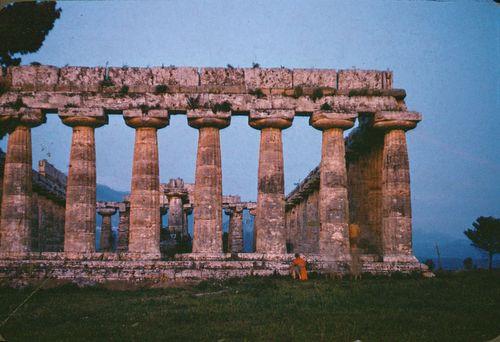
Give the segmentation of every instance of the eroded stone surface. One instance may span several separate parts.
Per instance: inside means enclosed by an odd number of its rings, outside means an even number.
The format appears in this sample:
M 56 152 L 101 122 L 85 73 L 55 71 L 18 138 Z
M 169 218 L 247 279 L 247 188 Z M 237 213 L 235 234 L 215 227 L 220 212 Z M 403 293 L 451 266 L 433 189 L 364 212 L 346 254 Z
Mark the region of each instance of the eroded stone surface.
M 61 119 L 63 123 L 73 128 L 66 194 L 65 235 L 64 250 L 68 252 L 85 253 L 95 251 L 96 208 L 96 185 L 95 142 L 94 129 L 101 126 L 107 122 L 107 117 L 100 112 L 100 116 L 80 116 L 76 109 L 72 109 L 67 113 L 61 113 Z

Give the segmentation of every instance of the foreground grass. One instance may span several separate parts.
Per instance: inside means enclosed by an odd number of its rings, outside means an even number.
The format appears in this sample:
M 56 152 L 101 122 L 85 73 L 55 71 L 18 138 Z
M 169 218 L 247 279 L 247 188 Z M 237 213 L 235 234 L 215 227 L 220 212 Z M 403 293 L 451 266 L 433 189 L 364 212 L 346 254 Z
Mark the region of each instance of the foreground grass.
M 258 278 L 228 281 L 221 283 L 203 283 L 192 287 L 134 291 L 114 291 L 97 288 L 80 289 L 72 286 L 41 290 L 0 329 L 0 334 L 9 341 L 60 340 L 84 341 L 95 340 L 133 341 L 162 340 L 168 341 L 189 340 L 229 341 L 236 340 L 351 341 L 358 339 L 365 341 L 485 341 L 500 335 L 500 272 L 493 273 L 479 272 L 444 274 L 434 279 L 370 277 L 357 282 L 320 279 L 313 279 L 305 283 L 294 282 L 287 278 Z M 4 319 L 32 290 L 28 289 L 19 290 L 3 288 L 0 292 L 0 320 Z

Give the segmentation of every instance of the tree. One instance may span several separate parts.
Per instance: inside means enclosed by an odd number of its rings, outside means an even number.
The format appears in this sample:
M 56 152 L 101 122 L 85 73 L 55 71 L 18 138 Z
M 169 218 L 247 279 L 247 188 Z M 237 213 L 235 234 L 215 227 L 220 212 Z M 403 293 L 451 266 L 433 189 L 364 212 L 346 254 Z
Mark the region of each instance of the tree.
M 32 1 L 28 2 L 21 2 L 10 4 L 0 10 L 0 65 L 3 67 L 20 64 L 22 58 L 14 58 L 15 53 L 23 55 L 38 51 L 42 45 L 45 38 L 49 31 L 53 28 L 55 20 L 60 17 L 61 9 L 56 9 L 56 2 L 39 2 Z
M 474 266 L 473 263 L 473 261 L 471 257 L 468 257 L 463 260 L 463 266 L 465 270 L 472 270 Z
M 488 253 L 489 261 L 489 269 L 492 270 L 492 262 L 494 254 L 500 253 L 500 219 L 492 217 L 484 217 L 482 216 L 477 218 L 475 222 L 473 222 L 473 228 L 465 230 L 464 233 L 472 242 L 472 246 L 485 251 Z
M 434 261 L 431 259 L 426 259 L 424 263 L 428 267 L 430 271 L 433 271 L 435 267 Z

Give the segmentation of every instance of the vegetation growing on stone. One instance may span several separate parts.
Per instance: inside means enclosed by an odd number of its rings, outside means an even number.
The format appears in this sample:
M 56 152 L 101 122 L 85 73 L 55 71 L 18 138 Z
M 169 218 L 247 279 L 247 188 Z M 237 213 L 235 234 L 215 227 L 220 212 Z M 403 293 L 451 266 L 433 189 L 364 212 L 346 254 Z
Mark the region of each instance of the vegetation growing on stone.
M 320 107 L 321 110 L 326 111 L 330 111 L 334 108 L 327 102 L 323 103 Z
M 200 106 L 200 97 L 198 96 L 196 97 L 189 97 L 187 100 L 187 104 L 190 110 L 198 109 Z
M 312 95 L 310 96 L 311 100 L 315 101 L 322 98 L 324 96 L 323 91 L 321 88 L 315 88 L 313 91 Z
M 156 85 L 155 89 L 155 93 L 158 94 L 163 94 L 168 92 L 169 90 L 168 86 L 164 84 L 159 84 L 161 85 Z
M 215 113 L 220 112 L 230 112 L 232 108 L 231 102 L 225 101 L 221 103 L 216 103 L 211 106 L 211 110 Z
M 265 95 L 262 90 L 261 88 L 255 88 L 257 89 L 249 90 L 249 94 L 252 95 L 256 96 L 258 98 L 264 98 L 265 96 Z

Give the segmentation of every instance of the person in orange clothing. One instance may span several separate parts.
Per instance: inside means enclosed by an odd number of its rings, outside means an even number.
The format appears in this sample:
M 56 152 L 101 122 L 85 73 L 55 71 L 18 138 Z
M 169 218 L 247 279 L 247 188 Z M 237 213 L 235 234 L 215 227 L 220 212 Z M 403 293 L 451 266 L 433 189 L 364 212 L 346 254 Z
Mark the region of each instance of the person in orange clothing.
M 295 258 L 292 262 L 291 267 L 291 272 L 293 279 L 298 279 L 302 281 L 304 281 L 308 279 L 306 267 L 306 261 L 302 258 L 301 258 L 299 253 L 295 253 Z

